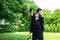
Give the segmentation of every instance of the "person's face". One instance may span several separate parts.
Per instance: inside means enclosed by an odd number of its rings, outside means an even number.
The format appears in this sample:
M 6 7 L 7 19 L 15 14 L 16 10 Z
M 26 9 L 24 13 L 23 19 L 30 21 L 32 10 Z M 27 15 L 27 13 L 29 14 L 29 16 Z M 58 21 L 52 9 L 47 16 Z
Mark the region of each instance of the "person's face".
M 35 13 L 35 17 L 38 18 L 39 16 L 38 12 L 36 15 Z

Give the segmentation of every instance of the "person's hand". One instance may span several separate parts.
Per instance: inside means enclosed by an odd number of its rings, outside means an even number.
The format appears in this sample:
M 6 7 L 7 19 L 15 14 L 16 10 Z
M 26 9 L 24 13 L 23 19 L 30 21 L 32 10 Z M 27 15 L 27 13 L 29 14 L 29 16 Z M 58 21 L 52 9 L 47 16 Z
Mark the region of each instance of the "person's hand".
M 46 8 L 42 9 L 41 14 L 43 18 L 44 14 L 45 9 Z
M 46 8 L 42 9 L 42 12 L 46 11 L 45 10 L 45 9 Z
M 30 15 L 33 16 L 33 8 L 30 8 Z
M 32 17 L 33 15 L 33 9 L 30 14 L 31 14 Z

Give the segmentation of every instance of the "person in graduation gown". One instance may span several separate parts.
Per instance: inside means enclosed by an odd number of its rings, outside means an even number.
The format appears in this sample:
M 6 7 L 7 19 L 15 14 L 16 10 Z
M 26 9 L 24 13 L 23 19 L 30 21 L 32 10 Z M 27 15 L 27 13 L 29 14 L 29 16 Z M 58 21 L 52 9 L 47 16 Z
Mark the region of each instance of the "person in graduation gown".
M 44 24 L 44 17 L 43 16 L 38 13 L 40 13 L 42 9 L 38 8 L 36 14 L 33 14 L 33 12 L 29 12 L 31 13 L 31 22 L 30 29 L 30 33 L 32 33 L 32 40 L 38 40 L 36 39 L 40 40 L 43 40 L 43 35 L 44 27 L 43 22 Z M 32 9 L 31 8 L 31 10 L 32 10 Z

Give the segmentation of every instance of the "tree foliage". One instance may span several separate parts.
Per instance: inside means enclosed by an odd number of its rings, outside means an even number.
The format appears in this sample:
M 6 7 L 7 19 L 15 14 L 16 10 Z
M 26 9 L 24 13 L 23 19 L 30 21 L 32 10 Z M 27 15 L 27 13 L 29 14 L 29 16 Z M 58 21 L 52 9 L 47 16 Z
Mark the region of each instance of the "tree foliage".
M 12 26 L 10 25 L 14 25 L 11 27 L 14 27 L 13 29 L 15 30 L 14 28 L 16 28 L 17 27 L 17 28 L 18 30 L 16 31 L 28 31 L 29 30 L 30 22 L 31 24 L 31 19 L 29 15 L 29 9 L 32 7 L 34 11 L 35 14 L 36 10 L 38 7 L 33 1 L 34 0 L 29 1 L 31 0 L 0 0 L 0 19 L 5 19 L 5 23 L 6 21 L 10 23 L 11 24 L 7 26 L 6 24 L 4 27 L 0 26 L 0 30 L 4 30 L 2 29 L 4 28 L 8 30 L 6 31 L 10 31 L 7 29 Z M 50 30 L 46 29 L 44 30 L 47 31 L 45 30 L 50 31 L 53 26 L 54 28 L 53 29 L 55 30 L 55 26 L 58 26 L 59 29 L 60 27 L 59 28 L 60 22 L 60 9 L 56 9 L 52 14 L 50 14 L 50 10 L 46 9 L 43 13 L 44 13 L 44 25 L 47 26 L 44 28 L 48 28 L 47 27 L 50 28 Z M 12 30 L 12 28 L 10 28 L 11 30 Z M 51 27 L 51 25 L 52 25 L 52 26 Z M 10 27 L 8 27 L 8 26 L 9 26 Z M 16 26 L 16 27 L 15 27 L 14 26 Z M 5 27 L 6 27 L 7 28 L 5 28 Z

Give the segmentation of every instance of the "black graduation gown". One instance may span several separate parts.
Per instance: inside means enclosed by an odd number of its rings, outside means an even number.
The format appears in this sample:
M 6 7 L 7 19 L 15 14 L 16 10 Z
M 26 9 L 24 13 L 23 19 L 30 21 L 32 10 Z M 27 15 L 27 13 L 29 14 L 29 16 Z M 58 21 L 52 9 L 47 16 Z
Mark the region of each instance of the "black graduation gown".
M 35 30 L 34 26 L 36 26 L 35 23 L 35 17 L 33 16 L 31 16 L 31 21 L 30 28 L 30 32 L 34 32 L 34 28 Z M 39 20 L 40 26 L 42 31 L 44 31 L 44 17 L 40 17 Z
M 43 23 L 44 19 L 45 18 L 41 17 L 37 20 L 39 23 L 37 27 L 36 25 L 36 21 L 34 16 L 31 16 L 31 23 L 30 28 L 30 32 L 32 32 L 32 38 L 34 39 L 38 38 L 37 37 L 37 35 L 39 40 L 43 40 L 43 33 L 44 27 Z M 35 37 L 36 37 L 37 38 L 35 38 Z

